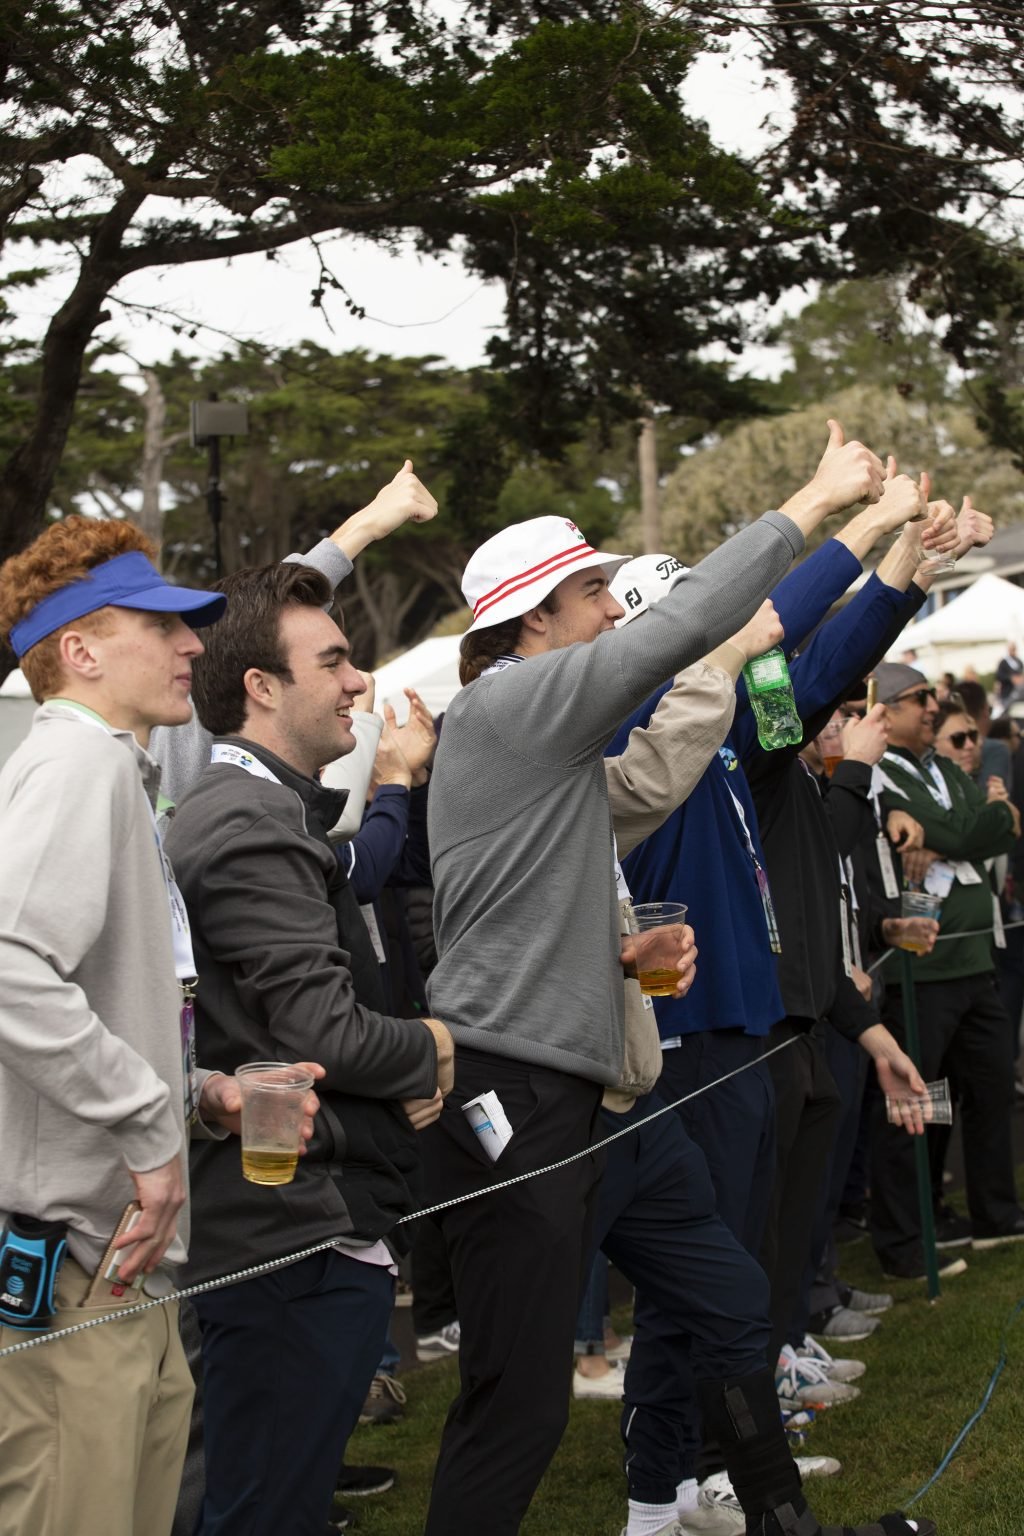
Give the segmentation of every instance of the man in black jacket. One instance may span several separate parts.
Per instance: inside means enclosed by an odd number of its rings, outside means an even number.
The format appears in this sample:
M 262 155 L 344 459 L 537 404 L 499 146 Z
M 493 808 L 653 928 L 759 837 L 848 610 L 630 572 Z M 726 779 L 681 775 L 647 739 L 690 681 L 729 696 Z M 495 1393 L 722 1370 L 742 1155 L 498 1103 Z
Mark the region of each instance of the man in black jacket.
M 192 682 L 200 719 L 214 734 L 213 760 L 178 811 L 167 840 L 192 919 L 198 974 L 197 1035 L 203 1064 L 224 1069 L 252 1060 L 318 1060 L 325 1068 L 316 1134 L 292 1184 L 267 1189 L 244 1181 L 236 1148 L 215 1142 L 197 1151 L 191 1168 L 198 1235 L 188 1280 L 202 1280 L 337 1238 L 322 1253 L 196 1300 L 203 1338 L 207 1488 L 198 1530 L 205 1536 L 324 1536 L 340 1456 L 380 1356 L 393 1294 L 393 1257 L 383 1240 L 399 1218 L 416 1207 L 419 1159 L 414 1132 L 435 1118 L 452 1078 L 453 1046 L 445 1026 L 433 1020 L 382 1017 L 379 967 L 363 917 L 326 834 L 340 816 L 345 794 L 321 787 L 318 770 L 354 746 L 349 712 L 364 683 L 349 661 L 346 638 L 321 606 L 330 599 L 329 583 L 312 568 L 287 564 L 240 572 L 225 581 L 233 621 Z

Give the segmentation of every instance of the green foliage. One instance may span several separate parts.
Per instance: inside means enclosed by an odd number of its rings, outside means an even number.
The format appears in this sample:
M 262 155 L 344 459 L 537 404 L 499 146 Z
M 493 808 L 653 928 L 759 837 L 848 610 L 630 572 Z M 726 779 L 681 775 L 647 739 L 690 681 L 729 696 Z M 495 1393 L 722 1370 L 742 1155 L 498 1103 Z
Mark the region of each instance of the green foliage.
M 924 469 L 932 475 L 933 493 L 959 507 L 962 494 L 970 493 L 976 505 L 1003 523 L 1024 517 L 1024 478 L 1007 451 L 994 451 L 978 429 L 972 411 L 962 403 L 934 406 L 906 399 L 882 386 L 858 385 L 781 416 L 744 423 L 717 442 L 685 459 L 665 485 L 662 514 L 665 547 L 691 563 L 769 507 L 777 507 L 811 478 L 827 441 L 827 416 L 841 420 L 849 438 L 858 437 L 883 457 L 894 453 L 901 468 L 916 477 Z M 827 524 L 820 537 L 830 535 Z
M 272 250 L 295 239 L 345 231 L 385 243 L 409 237 L 425 252 L 458 248 L 470 271 L 506 285 L 507 329 L 490 347 L 503 405 L 503 432 L 523 452 L 555 457 L 597 424 L 606 440 L 647 401 L 674 414 L 722 424 L 754 409 L 751 391 L 706 358 L 743 348 L 748 301 L 770 301 L 795 282 L 906 270 L 923 304 L 945 321 L 944 346 L 976 372 L 990 371 L 995 322 L 1015 324 L 1024 312 L 1024 289 L 1014 249 L 963 217 L 983 198 L 995 209 L 1013 206 L 1003 167 L 1020 154 L 1023 127 L 1013 105 L 1022 80 L 1022 22 L 998 0 L 978 0 L 969 17 L 897 16 L 870 6 L 775 6 L 755 15 L 746 1 L 472 0 L 464 6 L 336 0 L 228 0 L 166 9 L 156 0 L 0 0 L 0 240 L 40 249 L 72 273 L 72 291 L 45 338 L 36 402 L 0 478 L 0 557 L 25 539 L 43 516 L 72 414 L 79 374 L 107 300 L 122 279 L 141 269 Z M 740 41 L 796 100 L 794 124 L 756 166 L 722 150 L 681 105 L 693 58 Z M 0 322 L 16 323 L 17 283 L 7 283 Z M 339 279 L 325 271 L 315 302 Z M 43 263 L 27 261 L 22 275 L 30 281 Z M 483 430 L 471 412 L 469 439 Z

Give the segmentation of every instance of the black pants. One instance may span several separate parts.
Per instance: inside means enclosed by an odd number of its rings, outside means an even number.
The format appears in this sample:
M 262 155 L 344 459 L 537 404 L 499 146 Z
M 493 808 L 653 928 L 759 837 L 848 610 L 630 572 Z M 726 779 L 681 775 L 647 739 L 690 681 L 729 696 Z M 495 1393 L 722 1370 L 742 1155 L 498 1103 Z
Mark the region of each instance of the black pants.
M 770 1311 L 772 1326 L 769 1361 L 775 1365 L 797 1306 L 804 1269 L 811 1252 L 818 1194 L 827 1170 L 841 1107 L 840 1098 L 826 1060 L 821 1023 L 807 1029 L 807 1021 L 786 1019 L 773 1027 L 768 1041 L 772 1047 L 796 1036 L 795 1042 L 769 1058 L 768 1064 L 775 1087 L 776 1113 L 776 1175 L 761 1252 L 761 1262 L 771 1285 Z
M 457 1206 L 440 1217 L 450 1258 L 461 1334 L 459 1393 L 448 1414 L 441 1441 L 426 1528 L 427 1536 L 458 1536 L 474 1529 L 495 1536 L 515 1536 L 538 1483 L 560 1443 L 568 1418 L 576 1314 L 586 1277 L 593 1203 L 604 1158 L 592 1154 L 559 1171 Z M 431 1199 L 445 1198 L 547 1165 L 590 1145 L 601 1092 L 597 1085 L 566 1074 L 459 1048 L 456 1052 L 456 1083 L 439 1121 L 421 1137 Z M 514 1133 L 496 1165 L 486 1157 L 459 1106 L 492 1088 L 498 1095 Z
M 937 1079 L 943 1062 L 957 1081 L 969 1212 L 975 1237 L 994 1236 L 1013 1224 L 1019 1212 L 1014 1179 L 1012 1116 L 1014 1099 L 1011 1030 L 991 972 L 971 977 L 915 985 L 921 1052 L 920 1072 L 926 1081 Z M 871 1201 L 871 1235 L 881 1260 L 920 1259 L 920 1224 L 912 1138 L 885 1121 L 884 1101 L 880 1101 L 872 1128 Z M 888 990 L 883 1019 L 903 1047 L 906 1043 L 901 991 L 894 986 Z
M 457 1313 L 449 1258 L 442 1230 L 438 1223 L 428 1220 L 418 1222 L 411 1257 L 411 1277 L 413 1293 L 412 1316 L 414 1331 L 420 1337 L 436 1334 L 456 1320 Z

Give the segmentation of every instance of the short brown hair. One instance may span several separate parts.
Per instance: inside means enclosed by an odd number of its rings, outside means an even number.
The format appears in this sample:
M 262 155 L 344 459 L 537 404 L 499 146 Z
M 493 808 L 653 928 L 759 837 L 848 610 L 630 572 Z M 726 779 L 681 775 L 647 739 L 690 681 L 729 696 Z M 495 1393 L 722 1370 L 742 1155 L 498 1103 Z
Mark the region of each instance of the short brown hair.
M 154 561 L 158 552 L 150 540 L 131 522 L 108 519 L 92 519 L 73 514 L 46 529 L 27 548 L 0 565 L 0 630 L 5 636 L 45 598 L 85 577 L 90 570 L 122 554 L 139 551 Z M 72 625 L 72 621 L 36 642 L 20 660 L 21 668 L 37 702 L 58 695 L 65 684 L 64 668 L 60 658 L 60 638 Z M 95 634 L 106 632 L 113 620 L 113 611 L 107 605 L 73 621 L 73 627 Z
M 237 734 L 243 727 L 247 711 L 247 696 L 244 684 L 245 672 L 253 667 L 293 682 L 281 644 L 280 621 L 282 610 L 288 606 L 326 607 L 334 596 L 328 579 L 315 568 L 290 561 L 267 566 L 243 569 L 215 584 L 214 589 L 228 595 L 227 611 L 204 639 L 205 652 L 193 661 L 192 688 L 193 703 L 204 727 L 215 735 Z

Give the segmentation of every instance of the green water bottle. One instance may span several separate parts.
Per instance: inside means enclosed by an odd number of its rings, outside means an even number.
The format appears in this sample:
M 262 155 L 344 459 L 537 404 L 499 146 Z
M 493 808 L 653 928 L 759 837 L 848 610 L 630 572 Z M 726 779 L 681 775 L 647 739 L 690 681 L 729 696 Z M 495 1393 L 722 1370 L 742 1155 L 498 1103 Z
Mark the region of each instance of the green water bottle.
M 775 647 L 762 655 L 751 659 L 743 668 L 750 702 L 756 719 L 759 742 L 763 749 L 770 750 L 801 743 L 803 735 L 803 726 L 798 714 L 785 654 L 781 647 Z

